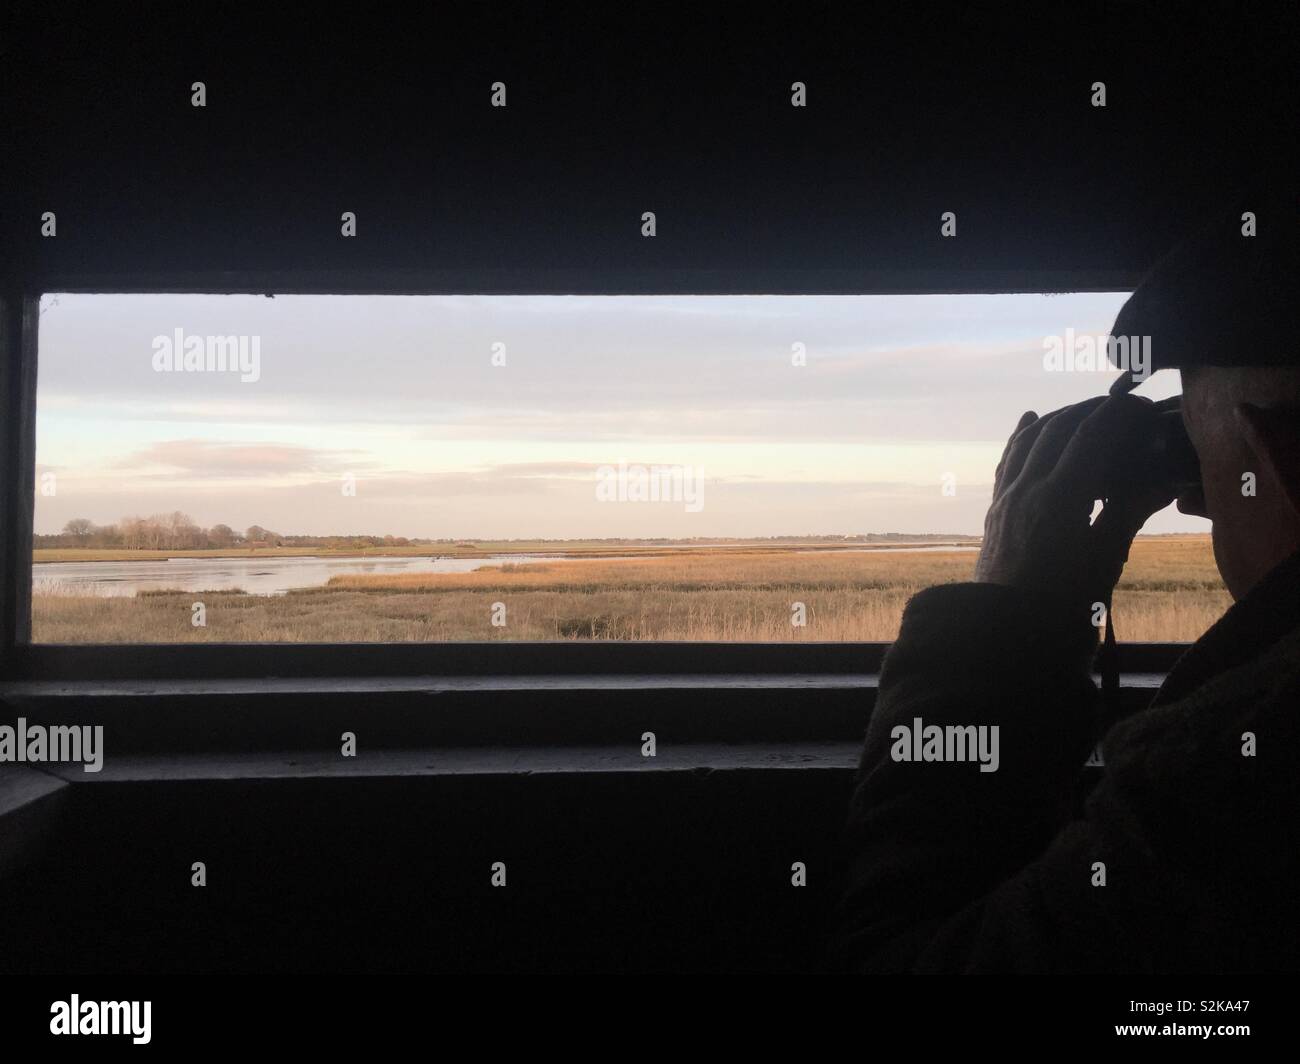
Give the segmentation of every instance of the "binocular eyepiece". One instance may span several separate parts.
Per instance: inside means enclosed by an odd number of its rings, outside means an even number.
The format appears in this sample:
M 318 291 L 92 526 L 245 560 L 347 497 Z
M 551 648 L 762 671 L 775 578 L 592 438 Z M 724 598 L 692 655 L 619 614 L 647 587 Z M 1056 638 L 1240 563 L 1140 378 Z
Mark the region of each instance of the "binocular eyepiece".
M 1158 483 L 1166 484 L 1179 493 L 1198 484 L 1200 480 L 1199 459 L 1184 426 L 1177 398 L 1155 404 L 1158 409 L 1153 422 L 1156 428 L 1144 441 L 1138 463 L 1140 469 Z

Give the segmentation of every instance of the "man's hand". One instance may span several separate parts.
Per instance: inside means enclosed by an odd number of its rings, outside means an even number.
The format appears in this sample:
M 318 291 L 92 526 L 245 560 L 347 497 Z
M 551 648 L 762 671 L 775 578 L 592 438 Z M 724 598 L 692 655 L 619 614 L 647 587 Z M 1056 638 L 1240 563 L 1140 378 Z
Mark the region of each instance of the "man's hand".
M 1096 398 L 1057 410 L 1039 419 L 1031 410 L 1021 418 L 999 462 L 975 580 L 1014 586 L 1058 601 L 1063 608 L 1085 614 L 1096 602 L 1107 602 L 1125 564 L 1133 538 L 1149 516 L 1173 501 L 1173 489 L 1153 484 L 1140 465 L 1144 439 L 1154 431 L 1155 406 L 1143 398 L 1128 395 Z M 1105 503 L 1095 522 L 1089 521 L 1098 499 Z

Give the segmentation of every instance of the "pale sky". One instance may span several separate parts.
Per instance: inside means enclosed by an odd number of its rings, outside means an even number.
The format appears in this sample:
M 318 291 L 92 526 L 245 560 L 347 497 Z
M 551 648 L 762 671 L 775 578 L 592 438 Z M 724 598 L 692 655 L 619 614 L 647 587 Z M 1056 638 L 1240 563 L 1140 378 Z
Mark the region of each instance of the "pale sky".
M 54 474 L 54 496 L 36 493 L 36 532 L 56 532 L 74 516 L 106 524 L 127 516 L 184 510 L 202 526 L 259 524 L 283 534 L 380 534 L 477 539 L 981 532 L 993 471 L 1007 436 L 1024 409 L 1045 411 L 1103 392 L 1116 372 L 1048 372 L 1043 365 L 1046 336 L 1106 333 L 1127 294 L 856 296 L 132 296 L 61 294 L 43 298 L 39 346 L 37 472 Z M 260 379 L 242 383 L 237 373 L 155 372 L 155 336 L 259 336 Z M 692 513 L 680 502 L 609 502 L 596 499 L 597 469 L 619 463 L 684 466 L 703 479 L 702 507 Z M 1208 523 L 1168 509 L 1152 519 L 1146 531 L 1208 531 Z M 1141 390 L 1155 398 L 1177 391 L 1177 376 L 1160 373 Z M 493 365 L 493 343 L 505 344 L 505 365 Z M 796 342 L 806 349 L 806 365 L 792 365 Z M 350 473 L 356 495 L 341 490 Z

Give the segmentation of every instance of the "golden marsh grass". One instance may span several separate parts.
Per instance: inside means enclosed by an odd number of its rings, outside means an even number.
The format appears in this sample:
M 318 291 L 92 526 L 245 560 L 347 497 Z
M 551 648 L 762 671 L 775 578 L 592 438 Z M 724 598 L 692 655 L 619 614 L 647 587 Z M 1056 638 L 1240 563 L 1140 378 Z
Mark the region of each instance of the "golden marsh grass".
M 104 598 L 37 591 L 33 599 L 33 637 L 36 642 L 83 643 L 186 642 L 332 642 L 506 640 L 892 641 L 906 600 L 925 587 L 971 579 L 976 556 L 973 551 L 907 553 L 766 548 L 688 548 L 669 552 L 649 551 L 621 560 L 600 557 L 491 565 L 469 573 L 335 576 L 326 586 L 269 598 L 233 592 L 150 592 L 131 598 Z M 1193 642 L 1231 603 L 1216 571 L 1208 536 L 1141 538 L 1135 543 L 1114 603 L 1118 634 L 1125 641 Z M 207 627 L 191 626 L 191 605 L 198 600 L 206 605 Z M 791 608 L 796 601 L 806 604 L 807 627 L 791 626 Z M 492 626 L 493 603 L 505 603 L 506 626 Z

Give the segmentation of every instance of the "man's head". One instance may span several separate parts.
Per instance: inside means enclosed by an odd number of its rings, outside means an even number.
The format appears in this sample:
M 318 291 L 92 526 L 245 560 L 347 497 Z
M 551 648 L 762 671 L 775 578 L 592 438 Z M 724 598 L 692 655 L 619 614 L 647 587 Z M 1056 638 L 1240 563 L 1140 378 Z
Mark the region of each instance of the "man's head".
M 1203 491 L 1179 499 L 1179 509 L 1211 518 L 1218 569 L 1234 599 L 1243 596 L 1270 570 L 1300 548 L 1300 317 L 1297 310 L 1297 242 L 1292 209 L 1279 199 L 1260 196 L 1219 217 L 1175 249 L 1155 267 L 1122 308 L 1111 331 L 1115 337 L 1149 337 L 1151 364 L 1145 369 L 1179 368 L 1183 378 L 1183 421 L 1200 461 Z M 1141 380 L 1127 373 L 1115 382 L 1111 393 L 1129 391 Z
M 1275 566 L 1300 549 L 1300 367 L 1247 367 L 1197 366 L 1182 369 L 1182 414 L 1185 427 L 1199 457 L 1202 491 L 1179 499 L 1179 510 L 1208 517 L 1213 523 L 1214 552 L 1220 573 L 1233 598 L 1240 598 Z

